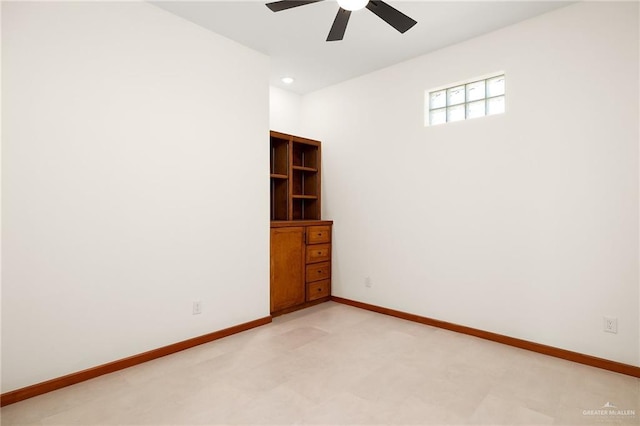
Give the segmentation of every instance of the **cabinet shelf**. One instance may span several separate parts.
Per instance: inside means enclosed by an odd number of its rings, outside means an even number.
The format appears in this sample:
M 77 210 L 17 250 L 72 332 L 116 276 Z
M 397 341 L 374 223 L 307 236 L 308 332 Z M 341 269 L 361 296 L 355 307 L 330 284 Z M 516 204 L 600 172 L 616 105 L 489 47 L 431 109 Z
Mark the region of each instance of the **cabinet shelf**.
M 318 197 L 314 195 L 303 195 L 301 194 L 297 195 L 296 194 L 292 195 L 293 200 L 294 199 L 307 199 L 314 200 L 318 199 Z
M 271 178 L 276 179 L 288 179 L 288 176 L 285 174 L 280 174 L 272 173 L 270 176 Z
M 293 165 L 292 168 L 294 170 L 304 171 L 308 172 L 312 172 L 314 173 L 318 171 L 318 169 L 316 168 L 309 167 L 303 166 L 299 166 Z
M 288 168 L 288 158 L 289 140 L 283 135 L 272 133 L 270 135 L 270 171 L 271 175 L 287 175 L 289 171 Z

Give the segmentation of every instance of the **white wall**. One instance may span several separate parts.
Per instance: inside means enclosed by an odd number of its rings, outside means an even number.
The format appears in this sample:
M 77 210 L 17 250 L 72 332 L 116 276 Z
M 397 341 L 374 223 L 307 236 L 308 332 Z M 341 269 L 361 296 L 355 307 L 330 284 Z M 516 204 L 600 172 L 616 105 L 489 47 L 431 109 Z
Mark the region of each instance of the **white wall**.
M 269 315 L 268 230 L 269 205 L 267 171 L 269 118 L 268 111 L 268 58 L 145 3 L 120 2 L 56 3 L 3 2 L 2 24 L 3 56 L 3 171 L 2 392 L 5 392 Z M 202 315 L 191 315 L 194 300 L 203 301 Z
M 289 134 L 300 135 L 300 126 L 302 103 L 302 96 L 298 94 L 272 86 L 270 86 L 269 94 L 270 114 L 270 129 Z
M 443 50 L 307 95 L 303 101 L 303 135 L 323 140 L 323 217 L 335 220 L 333 290 L 335 295 L 640 366 L 639 342 L 638 161 L 639 121 L 638 92 L 638 3 L 586 3 L 573 5 Z M 507 112 L 503 115 L 433 127 L 423 127 L 424 90 L 503 70 L 507 76 Z M 603 314 L 620 318 L 618 335 L 602 332 Z M 365 276 L 371 277 L 372 288 L 364 287 Z

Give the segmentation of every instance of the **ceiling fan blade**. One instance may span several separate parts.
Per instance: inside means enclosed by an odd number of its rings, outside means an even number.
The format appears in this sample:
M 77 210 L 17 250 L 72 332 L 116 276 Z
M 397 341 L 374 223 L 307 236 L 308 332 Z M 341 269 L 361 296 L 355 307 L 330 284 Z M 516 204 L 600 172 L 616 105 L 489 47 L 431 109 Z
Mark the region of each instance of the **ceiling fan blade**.
M 351 12 L 340 7 L 329 33 L 326 41 L 335 41 L 342 40 L 344 36 L 349 19 Z
M 371 11 L 401 33 L 405 32 L 415 25 L 417 22 L 393 7 L 382 1 L 378 0 L 372 0 L 365 6 Z
M 324 0 L 283 0 L 281 1 L 277 1 L 265 4 L 267 7 L 274 12 L 276 12 L 317 2 Z

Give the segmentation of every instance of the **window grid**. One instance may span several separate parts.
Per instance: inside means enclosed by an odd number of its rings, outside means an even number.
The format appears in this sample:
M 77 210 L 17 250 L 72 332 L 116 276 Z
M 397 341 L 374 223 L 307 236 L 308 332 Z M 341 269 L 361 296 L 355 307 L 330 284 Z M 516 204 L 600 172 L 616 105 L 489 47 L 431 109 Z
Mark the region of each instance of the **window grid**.
M 439 89 L 428 92 L 428 100 L 427 123 L 430 125 L 442 124 L 455 121 L 460 121 L 490 115 L 504 113 L 505 83 L 505 74 L 499 74 L 484 79 L 480 79 Z M 471 91 L 478 89 L 470 86 L 478 86 L 481 82 L 484 87 L 484 93 L 479 97 L 475 97 L 471 98 Z M 492 112 L 490 109 L 490 101 L 499 98 L 503 99 L 502 105 L 498 105 L 498 109 Z M 476 110 L 476 115 L 472 116 L 471 108 L 477 105 L 482 102 L 482 110 L 480 114 Z M 464 99 L 454 98 L 457 93 L 452 91 L 455 89 L 464 91 Z M 444 120 L 441 118 L 434 123 L 434 112 L 440 114 L 444 113 Z M 444 96 L 444 104 L 441 102 L 434 106 L 434 99 L 440 96 Z M 492 83 L 495 84 L 494 91 L 498 93 L 490 93 Z

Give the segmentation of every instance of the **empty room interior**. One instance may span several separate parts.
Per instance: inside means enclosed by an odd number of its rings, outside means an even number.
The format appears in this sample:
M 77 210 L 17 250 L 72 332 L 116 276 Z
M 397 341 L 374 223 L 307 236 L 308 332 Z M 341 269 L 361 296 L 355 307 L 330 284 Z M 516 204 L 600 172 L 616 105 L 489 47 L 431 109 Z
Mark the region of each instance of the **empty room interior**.
M 2 425 L 434 424 L 567 425 L 638 424 L 640 418 L 640 7 L 638 1 L 364 1 L 351 12 L 351 0 L 291 2 L 243 1 L 1 1 L 2 185 L 1 378 Z

